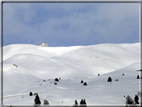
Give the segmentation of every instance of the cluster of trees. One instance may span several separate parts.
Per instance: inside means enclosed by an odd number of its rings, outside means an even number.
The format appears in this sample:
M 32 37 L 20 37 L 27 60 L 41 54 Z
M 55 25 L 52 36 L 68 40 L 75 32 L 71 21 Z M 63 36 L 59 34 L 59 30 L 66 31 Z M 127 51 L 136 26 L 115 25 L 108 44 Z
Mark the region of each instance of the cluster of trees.
M 35 105 L 35 107 L 39 107 L 37 106 L 41 104 L 40 97 L 38 95 L 38 93 L 35 97 L 34 101 Z M 49 105 L 49 102 L 48 101 L 44 99 L 43 104 L 44 105 Z
M 41 104 L 40 97 L 38 95 L 38 93 L 34 93 L 34 95 L 31 91 L 29 94 L 29 96 L 31 96 L 35 95 L 35 100 L 34 98 L 35 106 L 36 107 L 36 106 L 39 107 L 37 106 Z M 49 105 L 49 102 L 48 101 L 44 99 L 43 104 L 44 105 Z
M 81 99 L 80 104 L 80 106 L 78 104 L 77 100 L 75 100 L 75 104 L 72 106 L 75 107 L 87 107 L 87 104 L 85 99 Z
M 55 85 L 57 85 L 57 81 L 58 83 L 60 79 L 61 81 L 61 78 L 57 79 L 59 78 L 55 78 L 54 86 Z
M 132 105 L 136 104 L 139 104 L 139 100 L 138 102 L 139 98 L 138 95 L 135 95 L 134 100 L 128 95 L 126 98 L 126 106 L 124 107 L 128 107 L 128 105 L 134 104 Z
M 81 82 L 81 84 L 82 82 L 84 86 L 87 86 L 87 83 L 85 81 L 84 83 L 82 79 Z
M 138 100 L 139 100 L 138 94 L 137 96 L 136 94 L 133 101 L 132 98 L 128 95 L 126 98 L 126 104 L 135 104 L 133 103 L 138 104 L 139 104 Z M 87 103 L 86 103 L 85 99 L 81 99 L 80 104 L 80 106 L 78 104 L 77 100 L 75 100 L 75 103 L 73 107 L 83 107 L 87 107 Z M 40 97 L 39 99 L 38 93 L 35 97 L 34 101 L 36 105 L 39 104 L 41 104 Z M 61 78 L 57 79 L 59 78 L 55 78 L 55 80 L 54 84 L 57 85 L 57 81 L 58 83 L 60 79 L 61 81 Z M 43 104 L 45 105 L 49 105 L 49 102 L 46 100 L 44 100 Z M 107 82 L 112 82 L 112 78 L 109 76 L 107 80 Z M 85 86 L 88 84 L 82 80 L 81 79 L 81 83 Z M 30 91 L 29 96 L 32 96 L 34 94 L 31 92 Z M 138 80 L 140 78 L 138 74 L 137 77 Z M 118 81 L 118 79 L 115 79 L 115 81 Z M 44 83 L 46 80 L 43 80 Z M 122 75 L 124 76 L 124 72 Z M 100 76 L 100 74 L 97 75 Z

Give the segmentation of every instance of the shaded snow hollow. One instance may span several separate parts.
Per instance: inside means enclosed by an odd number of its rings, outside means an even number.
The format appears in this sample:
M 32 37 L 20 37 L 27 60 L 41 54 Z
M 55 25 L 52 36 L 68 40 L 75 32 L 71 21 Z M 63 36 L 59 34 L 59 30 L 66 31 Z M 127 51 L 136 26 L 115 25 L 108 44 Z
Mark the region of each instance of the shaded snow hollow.
M 38 92 L 39 96 L 41 100 L 41 105 L 43 105 L 43 100 L 45 99 L 49 101 L 50 105 L 73 105 L 76 98 L 79 104 L 81 99 L 86 99 L 87 105 L 94 105 L 119 104 L 125 105 L 125 96 L 130 95 L 133 99 L 136 93 L 137 94 L 139 90 L 140 80 L 135 78 L 140 74 L 136 70 L 140 68 L 140 43 L 129 44 L 125 44 L 104 44 L 85 46 L 58 47 L 42 47 L 34 45 L 28 44 L 16 44 L 5 46 L 3 48 L 3 97 L 4 95 L 3 101 L 4 105 L 34 105 L 34 100 L 35 96 L 29 96 L 29 92 Z M 61 78 L 57 84 L 58 85 L 54 85 L 54 78 Z M 107 78 L 110 76 L 113 78 L 111 83 L 107 82 Z M 80 82 L 82 81 L 87 82 L 87 86 L 83 86 Z M 14 63 L 17 67 L 13 65 Z M 118 79 L 118 81 L 114 80 Z M 46 80 L 45 82 L 42 80 Z M 97 75 L 100 74 L 100 76 Z

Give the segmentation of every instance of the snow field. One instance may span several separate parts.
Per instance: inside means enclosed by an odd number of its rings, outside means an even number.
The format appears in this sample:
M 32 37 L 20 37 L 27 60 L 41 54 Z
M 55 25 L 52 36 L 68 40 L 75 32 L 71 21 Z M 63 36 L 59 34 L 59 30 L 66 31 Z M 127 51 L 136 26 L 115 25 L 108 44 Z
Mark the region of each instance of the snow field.
M 136 79 L 137 75 L 140 73 L 136 70 L 140 68 L 140 64 L 139 43 L 133 44 L 104 44 L 85 46 L 61 47 L 42 47 L 34 45 L 26 44 L 28 45 L 20 44 L 16 44 L 3 47 L 3 75 L 3 83 L 4 93 L 3 91 L 5 105 L 34 105 L 34 100 L 35 96 L 29 96 L 29 92 L 38 92 L 39 96 L 42 100 L 41 101 L 43 105 L 43 99 L 47 99 L 51 105 L 73 105 L 76 98 L 79 104 L 81 99 L 85 99 L 88 105 L 93 105 L 120 104 L 125 105 L 126 98 L 124 96 L 130 95 L 133 99 L 136 93 L 138 93 L 140 84 L 139 79 Z M 58 85 L 54 85 L 54 78 L 61 78 L 57 84 Z M 107 82 L 107 78 L 110 76 L 113 78 L 111 83 Z M 88 83 L 86 87 L 82 85 L 81 80 Z M 13 66 L 15 63 L 18 67 Z M 46 80 L 45 82 L 42 80 Z M 97 75 L 100 74 L 100 76 Z M 118 79 L 118 81 L 115 80 Z

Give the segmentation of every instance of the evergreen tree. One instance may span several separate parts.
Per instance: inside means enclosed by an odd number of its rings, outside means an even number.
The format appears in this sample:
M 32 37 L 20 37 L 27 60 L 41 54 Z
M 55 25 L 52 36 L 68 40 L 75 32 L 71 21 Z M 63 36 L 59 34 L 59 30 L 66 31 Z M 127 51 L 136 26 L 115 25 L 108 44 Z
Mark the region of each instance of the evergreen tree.
M 82 99 L 80 102 L 80 107 L 87 107 L 85 99 Z
M 83 83 L 83 80 L 81 80 L 81 83 Z
M 138 99 L 139 101 L 139 99 L 138 95 L 135 95 L 134 100 L 136 104 L 139 104 Z
M 111 82 L 112 81 L 111 77 L 108 77 L 108 80 L 106 81 Z
M 75 102 L 75 103 L 73 107 L 78 107 L 78 103 L 76 99 Z
M 49 102 L 48 101 L 44 99 L 44 101 L 43 105 L 49 105 Z
M 83 98 L 82 100 L 81 98 L 80 105 L 83 104 L 84 104 Z
M 84 101 L 84 104 L 86 104 L 86 100 L 84 99 L 83 103 Z
M 139 79 L 139 75 L 137 75 L 137 79 Z
M 31 92 L 30 91 L 29 96 L 32 96 L 34 94 Z
M 132 98 L 128 95 L 126 98 L 126 104 L 134 104 L 134 102 Z
M 59 82 L 59 79 L 57 78 L 55 78 L 55 81 Z
M 29 96 L 32 96 L 34 94 L 31 92 L 30 91 Z
M 87 86 L 87 83 L 85 81 L 83 85 L 86 86 Z
M 41 104 L 41 103 L 40 99 L 38 95 L 37 94 L 34 100 L 35 104 Z

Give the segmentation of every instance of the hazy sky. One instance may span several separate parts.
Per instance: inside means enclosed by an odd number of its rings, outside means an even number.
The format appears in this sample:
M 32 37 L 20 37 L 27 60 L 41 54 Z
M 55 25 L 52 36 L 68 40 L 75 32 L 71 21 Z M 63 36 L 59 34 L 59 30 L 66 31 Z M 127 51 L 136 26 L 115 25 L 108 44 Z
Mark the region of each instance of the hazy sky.
M 104 43 L 134 43 L 139 42 L 139 3 L 4 3 L 3 6 L 3 45 L 18 44 L 31 44 L 40 45 L 44 42 L 47 42 L 49 46 L 64 46 L 87 45 L 92 45 Z

